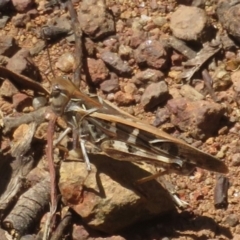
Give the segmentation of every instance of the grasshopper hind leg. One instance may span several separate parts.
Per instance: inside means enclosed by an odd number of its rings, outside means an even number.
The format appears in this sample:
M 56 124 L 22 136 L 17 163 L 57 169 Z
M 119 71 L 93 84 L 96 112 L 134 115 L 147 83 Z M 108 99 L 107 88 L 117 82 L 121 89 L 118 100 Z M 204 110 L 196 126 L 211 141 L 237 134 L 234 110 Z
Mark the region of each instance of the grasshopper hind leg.
M 169 179 L 166 179 L 166 175 L 170 172 L 167 170 L 162 168 L 161 170 L 160 170 L 156 173 L 150 176 L 140 179 L 136 181 L 136 184 L 141 184 L 151 180 L 156 179 L 168 192 L 172 199 L 176 205 L 178 207 L 183 209 L 189 206 L 189 204 L 185 201 L 180 199 L 178 196 L 172 183 Z

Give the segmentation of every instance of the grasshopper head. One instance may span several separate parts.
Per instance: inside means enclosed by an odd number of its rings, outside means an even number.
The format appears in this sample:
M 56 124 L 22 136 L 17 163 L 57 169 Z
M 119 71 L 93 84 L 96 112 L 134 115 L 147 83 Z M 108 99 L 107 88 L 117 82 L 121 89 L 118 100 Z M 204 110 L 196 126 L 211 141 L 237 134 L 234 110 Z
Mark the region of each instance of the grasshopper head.
M 56 77 L 52 82 L 51 102 L 51 106 L 53 111 L 58 115 L 62 115 L 75 89 L 76 88 L 74 84 L 68 80 L 62 77 Z

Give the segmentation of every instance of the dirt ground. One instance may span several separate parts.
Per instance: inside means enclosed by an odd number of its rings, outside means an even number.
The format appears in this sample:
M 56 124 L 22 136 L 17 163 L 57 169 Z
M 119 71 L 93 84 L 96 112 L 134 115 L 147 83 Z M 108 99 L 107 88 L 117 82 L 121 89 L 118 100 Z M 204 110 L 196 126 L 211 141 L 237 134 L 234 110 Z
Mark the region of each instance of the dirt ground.
M 134 116 L 158 127 L 196 147 L 223 160 L 230 170 L 226 176 L 229 180 L 229 186 L 223 208 L 216 209 L 214 205 L 214 191 L 217 181 L 217 174 L 199 168 L 190 176 L 181 176 L 173 173 L 169 177 L 180 199 L 187 202 L 188 206 L 183 209 L 178 208 L 172 212 L 141 223 L 137 223 L 127 229 L 113 235 L 104 234 L 91 229 L 80 221 L 77 215 L 73 215 L 72 233 L 67 232 L 62 239 L 134 239 L 139 240 L 170 239 L 174 240 L 203 239 L 240 239 L 239 211 L 240 207 L 240 178 L 238 168 L 240 164 L 239 135 L 240 130 L 239 117 L 238 91 L 240 91 L 239 79 L 240 73 L 239 69 L 240 63 L 239 41 L 231 37 L 232 45 L 227 47 L 222 44 L 217 51 L 202 63 L 198 70 L 189 81 L 177 75 L 185 71 L 184 64 L 189 58 L 176 48 L 154 45 L 148 49 L 144 43 L 148 40 L 165 42 L 177 32 L 177 26 L 172 26 L 171 18 L 180 6 L 198 7 L 204 11 L 208 20 L 206 24 L 212 26 L 215 33 L 223 36 L 226 30 L 217 13 L 217 6 L 221 1 L 211 0 L 207 1 L 143 0 L 122 0 L 117 1 L 107 0 L 106 7 L 110 10 L 113 17 L 116 31 L 99 37 L 86 23 L 84 30 L 93 39 L 87 41 L 83 57 L 88 57 L 88 68 L 93 87 L 97 89 L 98 94 Z M 70 79 L 73 77 L 74 61 L 71 55 L 75 53 L 75 46 L 71 38 L 71 30 L 68 10 L 62 5 L 51 5 L 46 9 L 43 5 L 49 2 L 42 0 L 36 0 L 27 7 L 19 11 L 19 5 L 13 1 L 13 6 L 3 7 L 1 17 L 8 16 L 8 21 L 0 30 L 0 37 L 12 36 L 16 41 L 19 49 L 26 48 L 31 52 L 30 57 L 39 70 L 42 77 L 41 83 L 46 89 L 51 90 L 51 80 L 53 76 L 51 72 L 47 50 L 39 30 L 51 21 L 61 19 L 60 24 L 64 29 L 62 36 L 55 32 L 48 43 L 49 54 L 55 75 L 67 75 Z M 203 47 L 203 43 L 207 42 L 202 35 L 204 28 L 200 26 L 201 19 L 197 16 L 191 18 L 193 36 L 188 36 L 190 40 L 182 39 L 194 53 L 199 53 Z M 14 106 L 24 111 L 19 105 L 12 104 L 12 96 L 3 98 L 1 93 L 1 112 L 6 116 L 13 113 Z M 1 56 L 8 56 L 7 63 L 11 63 L 12 71 L 18 71 L 21 60 L 13 61 L 12 56 L 3 51 Z M 104 51 L 117 52 L 120 57 L 115 65 L 108 62 L 111 56 L 103 56 Z M 85 65 L 82 71 L 81 91 L 88 90 L 86 81 L 87 77 Z M 206 68 L 213 79 L 210 87 L 206 87 L 208 83 L 200 73 Z M 163 88 L 158 91 L 156 84 L 160 78 L 167 84 L 167 98 Z M 151 72 L 152 77 L 146 77 L 143 73 L 147 68 L 157 72 Z M 77 0 L 73 5 L 77 11 L 81 4 Z M 185 85 L 193 86 L 190 90 L 182 91 Z M 179 101 L 172 101 L 179 97 L 184 98 Z M 229 14 L 227 21 L 235 16 Z M 122 63 L 121 59 L 127 62 L 127 67 Z M 4 141 L 8 138 L 13 138 L 6 134 Z M 206 30 L 209 36 L 212 30 Z M 139 45 L 143 44 L 142 50 Z M 158 51 L 162 53 L 160 57 Z

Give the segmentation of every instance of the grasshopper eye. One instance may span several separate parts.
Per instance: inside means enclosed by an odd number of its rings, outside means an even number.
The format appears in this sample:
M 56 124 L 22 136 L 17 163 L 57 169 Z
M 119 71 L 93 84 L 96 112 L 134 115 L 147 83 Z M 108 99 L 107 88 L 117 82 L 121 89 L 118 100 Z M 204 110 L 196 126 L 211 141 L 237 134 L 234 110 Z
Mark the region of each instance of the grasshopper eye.
M 59 96 L 59 95 L 61 92 L 61 90 L 57 84 L 52 87 L 51 97 L 55 97 Z

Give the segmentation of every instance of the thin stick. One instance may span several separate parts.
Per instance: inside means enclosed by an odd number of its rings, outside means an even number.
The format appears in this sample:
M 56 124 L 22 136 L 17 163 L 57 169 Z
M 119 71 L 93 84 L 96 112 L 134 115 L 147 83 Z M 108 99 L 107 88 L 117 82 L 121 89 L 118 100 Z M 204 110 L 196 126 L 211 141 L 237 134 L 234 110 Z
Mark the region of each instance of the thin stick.
M 53 157 L 53 142 L 54 128 L 57 117 L 55 114 L 50 114 L 50 120 L 48 125 L 47 134 L 47 146 L 46 155 L 48 160 L 50 176 L 51 202 L 50 209 L 50 213 L 46 222 L 48 222 L 45 229 L 45 238 L 48 239 L 48 237 L 51 231 L 55 226 L 55 215 L 57 207 L 57 199 L 56 180 L 56 174 Z
M 62 239 L 64 231 L 66 231 L 67 226 L 68 227 L 72 220 L 72 213 L 69 211 L 68 211 L 62 220 L 59 224 L 56 230 L 53 234 L 51 238 L 51 240 L 58 240 Z
M 68 0 L 67 5 L 71 17 L 71 21 L 73 30 L 75 37 L 75 56 L 76 68 L 74 72 L 73 84 L 74 83 L 79 89 L 81 78 L 81 74 L 83 54 L 82 45 L 82 32 L 78 19 L 77 14 L 74 8 L 71 0 Z

